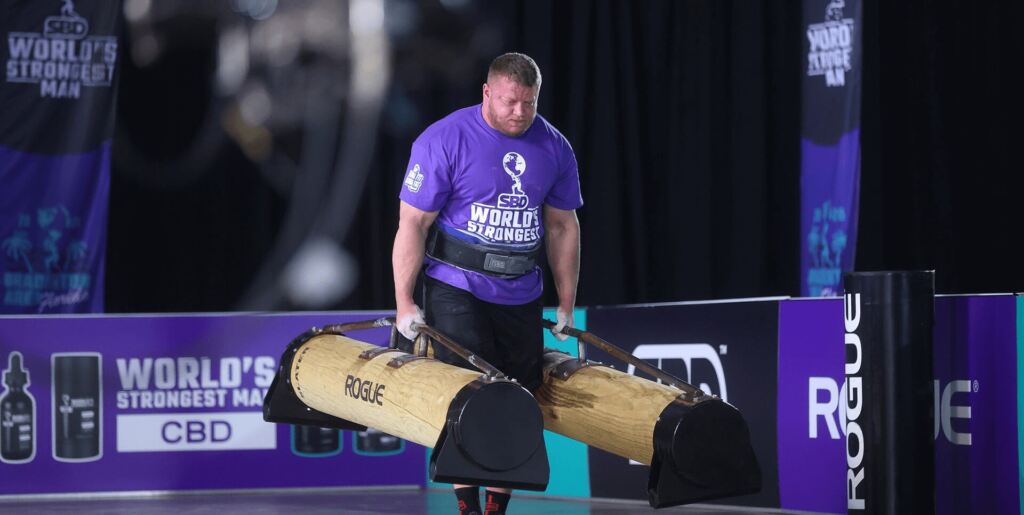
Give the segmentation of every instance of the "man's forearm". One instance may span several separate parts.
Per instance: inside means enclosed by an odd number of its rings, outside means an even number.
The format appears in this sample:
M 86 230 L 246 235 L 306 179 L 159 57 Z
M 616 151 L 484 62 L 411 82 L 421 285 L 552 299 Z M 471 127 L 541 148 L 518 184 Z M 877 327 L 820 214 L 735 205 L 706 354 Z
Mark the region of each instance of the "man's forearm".
M 551 268 L 559 300 L 559 306 L 565 308 L 572 308 L 575 304 L 580 262 L 580 227 L 574 216 L 573 222 L 560 224 L 547 232 L 547 251 L 548 261 Z
M 400 311 L 411 306 L 414 302 L 412 297 L 416 279 L 423 262 L 426 231 L 416 227 L 412 224 L 400 224 L 395 240 L 392 257 L 395 288 L 396 307 Z

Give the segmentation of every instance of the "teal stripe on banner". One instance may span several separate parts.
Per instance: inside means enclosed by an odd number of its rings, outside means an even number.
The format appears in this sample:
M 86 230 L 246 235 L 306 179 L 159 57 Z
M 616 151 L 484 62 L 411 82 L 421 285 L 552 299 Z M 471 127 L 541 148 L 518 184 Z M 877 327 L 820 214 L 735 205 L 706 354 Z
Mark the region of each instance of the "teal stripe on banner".
M 590 487 L 588 450 L 585 444 L 545 430 L 545 442 L 550 468 L 550 481 L 547 489 L 542 492 L 532 492 L 518 489 L 515 493 L 571 497 L 590 497 Z M 578 355 L 576 339 L 572 338 L 560 343 L 549 332 L 545 331 L 544 346 L 567 352 L 574 356 Z M 574 313 L 574 324 L 578 329 L 586 330 L 586 308 L 577 308 Z M 431 482 L 428 473 L 427 488 L 450 488 L 450 484 Z M 550 320 L 555 320 L 555 309 L 545 309 L 544 316 Z M 428 468 L 431 449 L 426 449 Z
M 1016 299 L 1017 369 L 1017 413 L 1018 435 L 1018 494 L 1020 501 L 1020 514 L 1024 515 L 1024 497 L 1020 496 L 1024 488 L 1024 296 L 1017 295 Z

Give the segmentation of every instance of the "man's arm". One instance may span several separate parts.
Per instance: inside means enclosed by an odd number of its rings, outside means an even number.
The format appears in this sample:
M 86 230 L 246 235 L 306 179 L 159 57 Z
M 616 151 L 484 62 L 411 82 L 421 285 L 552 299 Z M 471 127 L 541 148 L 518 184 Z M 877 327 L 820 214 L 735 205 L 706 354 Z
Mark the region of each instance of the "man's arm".
M 400 204 L 400 214 L 399 225 L 394 242 L 392 259 L 395 288 L 396 316 L 400 329 L 402 320 L 416 316 L 418 312 L 413 296 L 416 278 L 422 265 L 425 251 L 425 242 L 428 231 L 439 212 L 425 212 L 403 201 Z
M 559 324 L 565 323 L 571 325 L 573 311 L 575 304 L 580 262 L 580 227 L 575 210 L 563 210 L 544 205 L 544 217 L 546 248 L 547 257 L 554 279 L 559 301 Z

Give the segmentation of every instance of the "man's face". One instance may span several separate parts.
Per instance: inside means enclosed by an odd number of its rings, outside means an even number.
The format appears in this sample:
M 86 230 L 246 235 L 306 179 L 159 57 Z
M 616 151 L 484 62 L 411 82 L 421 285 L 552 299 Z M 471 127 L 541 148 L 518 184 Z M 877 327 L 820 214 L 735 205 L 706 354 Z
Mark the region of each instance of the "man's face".
M 530 127 L 535 118 L 540 86 L 526 87 L 519 84 L 505 76 L 495 76 L 483 85 L 483 115 L 488 124 L 493 128 L 506 135 L 514 137 L 521 135 Z

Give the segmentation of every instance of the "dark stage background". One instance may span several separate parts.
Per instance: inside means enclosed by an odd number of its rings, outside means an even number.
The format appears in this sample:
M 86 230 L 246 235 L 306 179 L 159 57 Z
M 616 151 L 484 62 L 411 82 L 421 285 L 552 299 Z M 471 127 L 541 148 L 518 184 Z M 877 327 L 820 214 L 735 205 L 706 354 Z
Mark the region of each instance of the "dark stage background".
M 106 303 L 111 312 L 214 311 L 243 309 L 384 308 L 394 306 L 389 254 L 397 220 L 399 188 L 406 169 L 410 143 L 423 128 L 454 109 L 479 102 L 487 63 L 501 51 L 520 50 L 536 58 L 544 75 L 539 111 L 565 133 L 578 154 L 585 205 L 579 212 L 584 236 L 579 305 L 593 305 L 796 294 L 799 288 L 799 125 L 802 27 L 799 2 L 655 1 L 503 1 L 477 2 L 387 2 L 391 72 L 364 182 L 356 184 L 338 237 L 354 262 L 349 269 L 357 279 L 344 296 L 313 307 L 282 295 L 260 295 L 260 277 L 280 278 L 287 228 L 325 203 L 292 195 L 311 172 L 287 163 L 320 127 L 274 133 L 275 155 L 260 156 L 234 126 L 231 103 L 215 91 L 218 33 L 225 27 L 216 17 L 181 14 L 159 25 L 165 46 L 155 59 L 123 58 L 109 225 Z M 1024 291 L 1017 253 L 1021 99 L 1011 73 L 1024 56 L 1014 28 L 1021 7 L 984 4 L 947 5 L 865 1 L 862 194 L 857 269 L 936 268 L 938 292 Z M 145 43 L 129 33 L 123 49 Z

